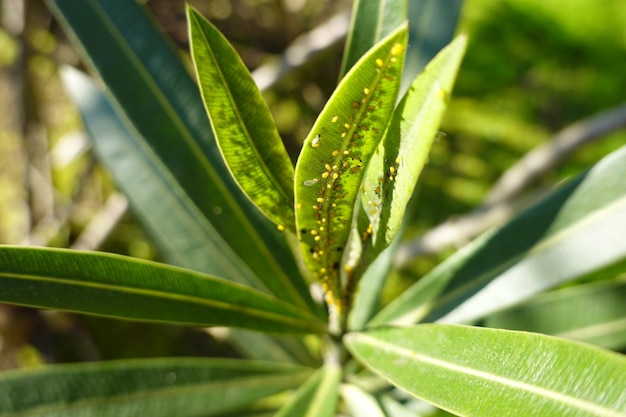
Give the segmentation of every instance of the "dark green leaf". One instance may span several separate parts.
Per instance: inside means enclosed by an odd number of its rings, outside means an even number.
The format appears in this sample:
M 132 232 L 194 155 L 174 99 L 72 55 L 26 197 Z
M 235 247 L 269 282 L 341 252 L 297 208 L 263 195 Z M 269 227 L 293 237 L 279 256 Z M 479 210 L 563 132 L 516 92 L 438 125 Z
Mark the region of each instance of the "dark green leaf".
M 448 0 L 444 2 L 428 0 L 408 0 L 409 37 L 402 84 L 401 93 L 407 90 L 414 79 L 442 48 L 448 45 L 455 35 L 460 14 L 463 4 L 463 0 Z
M 185 210 L 193 215 L 201 214 L 219 234 L 224 243 L 224 259 L 235 264 L 242 263 L 259 277 L 274 295 L 282 299 L 313 311 L 315 308 L 284 239 L 272 224 L 265 219 L 243 194 L 228 172 L 214 139 L 197 87 L 174 50 L 136 2 L 120 2 L 113 0 L 89 0 L 78 2 L 70 0 L 48 0 L 53 11 L 84 52 L 86 60 L 104 81 L 113 99 L 113 105 L 134 134 L 136 152 L 149 164 L 153 166 L 154 175 L 166 176 L 169 183 L 177 183 L 176 198 L 184 200 Z M 127 193 L 132 206 L 147 208 L 148 212 L 137 212 L 141 217 L 149 217 L 162 209 L 151 193 Z M 197 222 L 191 222 L 180 234 L 198 234 Z M 102 159 L 114 174 L 117 167 L 116 159 Z M 126 175 L 118 178 L 118 185 L 132 181 L 127 170 Z M 145 197 L 149 199 L 140 203 L 135 201 Z
M 0 301 L 15 304 L 41 308 L 49 308 L 135 320 L 205 326 L 214 325 L 239 327 L 276 333 L 299 333 L 324 332 L 324 325 L 311 315 L 289 304 L 241 285 L 219 278 L 171 266 L 111 254 L 53 249 L 1 246 L 0 251 Z
M 309 376 L 311 371 L 305 368 L 271 363 L 225 359 L 203 359 L 173 358 L 169 359 L 131 360 L 83 364 L 57 365 L 17 371 L 10 371 L 0 374 L 0 416 L 44 417 L 125 417 L 148 416 L 152 417 L 211 416 L 230 410 L 239 409 L 256 400 L 297 386 Z
M 354 0 L 351 22 L 345 47 L 340 74 L 340 80 L 361 57 L 371 48 L 388 35 L 404 22 L 407 18 L 407 0 Z

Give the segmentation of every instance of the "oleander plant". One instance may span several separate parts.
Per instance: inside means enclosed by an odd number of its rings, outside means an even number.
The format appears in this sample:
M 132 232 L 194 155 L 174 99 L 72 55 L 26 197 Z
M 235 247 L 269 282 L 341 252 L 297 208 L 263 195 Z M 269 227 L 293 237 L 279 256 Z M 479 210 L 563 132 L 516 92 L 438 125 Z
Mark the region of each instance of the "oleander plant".
M 194 8 L 187 8 L 191 60 L 196 79 L 140 4 L 110 0 L 48 0 L 48 5 L 82 53 L 86 65 L 102 83 L 69 66 L 62 73 L 66 89 L 79 108 L 94 149 L 169 264 L 99 252 L 11 246 L 0 246 L 0 302 L 136 321 L 200 327 L 226 327 L 238 358 L 153 358 L 50 365 L 0 373 L 0 416 L 200 416 L 353 417 L 466 416 L 626 416 L 626 359 L 618 350 L 626 345 L 626 281 L 615 272 L 626 260 L 626 147 L 615 151 L 503 225 L 485 233 L 455 253 L 381 308 L 380 292 L 390 271 L 407 210 L 449 100 L 468 40 L 462 34 L 451 40 L 401 94 L 408 35 L 407 1 L 355 1 L 339 83 L 304 140 L 295 167 L 290 159 L 265 101 L 245 65 L 224 36 Z

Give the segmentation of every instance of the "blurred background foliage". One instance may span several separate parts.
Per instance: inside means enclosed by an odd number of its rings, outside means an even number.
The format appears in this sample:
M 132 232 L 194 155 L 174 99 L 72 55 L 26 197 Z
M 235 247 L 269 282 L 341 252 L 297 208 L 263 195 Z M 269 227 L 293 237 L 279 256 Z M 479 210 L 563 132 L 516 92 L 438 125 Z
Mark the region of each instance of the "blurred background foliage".
M 626 4 L 621 0 L 567 0 L 553 3 L 539 0 L 464 0 L 458 30 L 468 33 L 470 42 L 449 109 L 409 215 L 408 238 L 417 237 L 438 224 L 480 206 L 495 181 L 523 155 L 549 140 L 564 127 L 624 103 L 626 78 Z M 62 63 L 82 67 L 79 56 L 41 1 L 33 0 L 4 0 L 0 12 L 3 21 L 0 31 L 0 169 L 0 243 L 40 245 L 105 250 L 158 261 L 159 253 L 127 210 L 124 198 L 117 194 L 109 176 L 92 157 L 76 111 L 62 90 L 57 71 Z M 0 305 L 0 370 L 49 362 L 180 355 L 237 355 L 216 333 L 169 326 L 138 324 Z M 227 36 L 252 72 L 274 60 L 298 38 L 333 18 L 349 14 L 351 1 L 287 0 L 197 0 L 189 1 Z M 263 91 L 292 159 L 296 159 L 302 141 L 337 82 L 344 39 L 339 38 L 328 47 L 285 74 Z M 626 141 L 626 130 L 616 130 L 578 149 L 567 161 L 551 169 L 528 190 L 530 198 L 521 198 L 522 205 L 534 198 L 536 190 L 546 189 L 583 170 Z M 189 56 L 183 0 L 152 0 L 143 2 L 186 60 Z M 418 258 L 396 275 L 385 292 L 387 300 L 420 276 L 455 248 Z

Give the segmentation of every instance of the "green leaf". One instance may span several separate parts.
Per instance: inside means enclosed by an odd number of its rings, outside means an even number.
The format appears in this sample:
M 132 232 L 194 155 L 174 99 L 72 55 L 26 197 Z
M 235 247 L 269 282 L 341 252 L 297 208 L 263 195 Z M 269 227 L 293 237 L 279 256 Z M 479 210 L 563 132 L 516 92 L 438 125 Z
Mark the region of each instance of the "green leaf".
M 393 255 L 397 246 L 397 239 L 390 247 L 385 250 L 375 259 L 362 276 L 354 294 L 348 320 L 348 329 L 353 331 L 362 330 L 379 308 L 380 298 L 385 282 L 392 268 Z
M 357 386 L 350 384 L 344 384 L 341 388 L 341 395 L 346 405 L 352 416 L 365 417 L 386 417 L 386 416 L 376 398 L 361 389 Z
M 143 214 L 140 219 L 157 243 L 166 259 L 171 263 L 245 284 L 263 292 L 269 292 L 266 287 L 252 271 L 234 254 L 203 214 L 198 212 L 158 159 L 147 150 L 116 114 L 108 100 L 85 75 L 69 67 L 62 70 L 64 84 L 78 105 L 87 129 L 93 137 L 95 152 L 113 167 L 112 174 L 121 188 L 128 196 L 136 213 Z M 257 332 L 248 333 L 240 329 L 231 329 L 231 340 L 248 357 L 256 359 L 315 364 L 317 360 L 303 360 L 307 355 L 307 348 L 293 349 L 291 345 L 297 342 L 282 340 L 278 341 L 267 335 L 262 335 Z
M 362 204 L 371 226 L 371 250 L 364 253 L 361 263 L 367 265 L 384 249 L 390 245 L 400 229 L 407 205 L 412 196 L 447 106 L 451 92 L 466 46 L 466 36 L 461 36 L 441 51 L 411 85 L 407 93 L 397 107 L 384 138 L 379 145 L 370 163 L 363 183 Z
M 382 406 L 387 417 L 421 417 L 422 415 L 404 405 L 397 401 L 389 395 L 383 395 L 380 399 Z M 429 412 L 428 417 L 434 417 Z
M 348 349 L 365 365 L 397 386 L 420 398 L 461 416 L 493 416 L 508 415 L 541 417 L 566 416 L 626 416 L 626 398 L 623 394 L 626 386 L 626 360 L 623 356 L 591 346 L 537 334 L 452 325 L 431 325 L 427 324 L 406 328 L 394 328 L 347 334 L 345 341 Z
M 418 75 L 440 50 L 450 43 L 455 34 L 462 6 L 464 0 L 449 0 L 445 2 L 426 0 L 410 0 L 408 6 L 409 38 L 405 62 L 404 73 L 401 88 L 401 94 L 408 89 L 414 78 Z
M 252 287 L 258 290 L 268 292 L 267 288 L 252 271 L 239 258 L 226 243 L 203 213 L 191 202 L 180 185 L 170 174 L 167 168 L 147 147 L 143 146 L 141 137 L 118 117 L 109 100 L 86 75 L 70 67 L 63 67 L 61 73 L 66 90 L 79 109 L 86 129 L 92 138 L 95 151 L 100 160 L 107 162 L 119 188 L 128 196 L 134 212 L 139 213 L 141 221 L 170 263 L 226 278 Z
M 241 285 L 219 278 L 171 266 L 111 254 L 53 249 L 2 246 L 0 250 L 0 301 L 8 303 L 41 308 L 48 308 L 144 321 L 204 326 L 214 325 L 239 327 L 276 333 L 301 333 L 324 332 L 324 325 L 311 315 L 289 304 Z
M 518 306 L 492 315 L 485 319 L 484 324 L 489 327 L 503 328 L 515 330 L 524 330 L 548 334 L 598 345 L 607 348 L 617 350 L 626 347 L 626 279 L 609 282 L 604 282 L 578 285 L 539 295 L 529 301 Z
M 366 166 L 383 134 L 396 101 L 403 59 L 407 27 L 403 25 L 367 53 L 344 78 L 322 111 L 305 142 L 297 163 L 295 176 L 296 220 L 304 260 L 309 269 L 324 287 L 330 304 L 338 305 L 340 261 L 350 232 L 354 205 Z
M 406 20 L 407 16 L 407 0 L 355 0 L 353 4 L 352 17 L 350 27 L 347 38 L 340 73 L 340 80 L 367 51 L 392 32 Z
M 524 212 L 499 229 L 486 233 L 448 259 L 391 303 L 370 322 L 371 327 L 386 323 L 409 324 L 421 320 L 425 321 L 444 320 L 448 322 L 467 322 L 518 303 L 538 293 L 626 259 L 626 242 L 621 231 L 626 230 L 626 159 L 626 147 L 622 147 L 605 158 L 588 171 Z
M 293 398 L 284 405 L 274 417 L 323 417 L 335 415 L 338 387 L 341 379 L 341 370 L 339 367 L 325 366 L 317 371 L 309 380 L 298 389 Z
M 319 350 L 315 343 L 310 340 L 305 340 L 301 338 L 295 338 L 290 335 L 285 336 L 264 334 L 250 330 L 238 329 L 229 329 L 229 342 L 245 357 L 253 359 L 278 362 L 283 363 L 287 362 L 314 367 L 320 366 L 321 362 L 321 358 Z M 320 339 L 315 339 L 316 342 Z
M 188 5 L 187 12 L 190 34 L 190 47 L 204 103 L 211 121 L 217 141 L 225 161 L 238 184 L 250 199 L 268 218 L 281 227 L 295 232 L 295 223 L 293 185 L 294 170 L 277 130 L 269 110 L 249 72 L 236 52 L 221 33 L 195 10 Z
M 145 416 L 158 417 L 192 415 L 212 416 L 222 412 L 241 408 L 256 400 L 297 386 L 310 375 L 311 370 L 296 366 L 250 361 L 226 359 L 209 359 L 170 358 L 164 359 L 130 360 L 64 365 L 55 365 L 25 370 L 2 372 L 0 376 L 0 416 L 40 417 L 76 417 L 80 416 L 117 417 Z
M 223 240 L 224 251 L 217 255 L 234 264 L 241 264 L 258 276 L 272 293 L 284 300 L 314 311 L 314 305 L 284 238 L 249 201 L 232 179 L 215 143 L 197 87 L 174 50 L 136 2 L 120 2 L 113 0 L 91 0 L 76 2 L 69 0 L 48 0 L 52 10 L 84 53 L 87 62 L 104 81 L 112 98 L 112 104 L 133 134 L 135 154 L 153 167 L 151 175 L 162 176 L 162 184 L 175 185 L 171 192 L 184 204 L 184 210 L 194 217 L 200 214 L 207 219 L 195 219 L 174 236 L 181 239 L 186 234 L 198 234 L 198 223 L 210 223 Z M 162 219 L 163 212 L 158 199 L 166 197 L 155 193 L 158 189 L 150 189 L 145 192 L 132 188 L 132 192 L 127 194 L 133 207 L 144 207 L 147 211 L 137 213 L 144 219 L 156 214 L 158 218 L 150 221 L 157 222 Z M 141 187 L 132 177 L 138 173 L 127 169 L 117 177 L 119 187 L 126 181 L 137 187 Z M 115 174 L 119 164 L 115 157 L 101 160 Z M 116 143 L 115 150 L 129 149 Z M 201 233 L 209 232 L 208 227 L 202 227 Z M 218 243 L 221 238 L 209 237 Z M 111 140 L 97 137 L 96 141 Z

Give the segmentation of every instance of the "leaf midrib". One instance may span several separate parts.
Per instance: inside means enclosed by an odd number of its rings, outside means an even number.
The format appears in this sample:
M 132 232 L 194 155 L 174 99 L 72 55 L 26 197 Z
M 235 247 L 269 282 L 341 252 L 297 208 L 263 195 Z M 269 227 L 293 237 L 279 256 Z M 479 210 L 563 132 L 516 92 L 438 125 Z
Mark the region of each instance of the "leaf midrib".
M 615 417 L 626 415 L 614 409 L 610 409 L 591 402 L 587 401 L 543 387 L 532 385 L 522 381 L 501 376 L 491 373 L 446 361 L 398 346 L 364 334 L 358 334 L 355 340 L 361 343 L 375 347 L 386 353 L 393 352 L 412 361 L 423 362 L 427 364 L 446 369 L 452 372 L 456 372 L 489 381 L 540 396 L 565 405 L 574 408 L 586 411 L 600 416 Z
M 220 65 L 215 65 L 215 68 L 218 73 L 228 97 L 232 110 L 233 108 L 240 127 L 243 130 L 246 141 L 256 156 L 265 174 L 273 184 L 277 185 L 281 183 L 273 173 L 272 170 L 266 165 L 265 161 L 261 156 L 258 150 L 244 121 L 233 97 L 230 88 L 223 75 L 222 68 Z M 207 50 L 215 63 L 219 63 L 219 60 L 217 59 L 203 30 L 199 30 L 203 39 L 208 47 Z M 277 189 L 285 200 L 293 202 L 294 197 L 289 195 L 288 191 L 279 186 L 275 189 Z M 197 16 L 192 15 L 195 21 L 197 26 L 201 28 Z
M 154 298 L 175 301 L 180 301 L 210 307 L 224 311 L 235 311 L 248 315 L 252 315 L 280 322 L 289 323 L 305 323 L 307 328 L 318 327 L 318 322 L 312 322 L 316 319 L 311 316 L 297 316 L 291 317 L 285 316 L 278 312 L 273 312 L 256 307 L 244 306 L 203 298 L 191 296 L 186 294 L 161 291 L 153 289 L 149 289 L 91 282 L 81 281 L 76 281 L 72 279 L 14 273 L 4 273 L 0 273 L 0 278 L 19 279 L 26 281 L 31 281 L 51 283 L 65 285 L 72 287 L 80 287 L 104 290 L 129 294 L 146 296 Z M 281 313 L 286 313 L 293 314 L 297 312 L 303 315 L 307 313 L 279 299 L 272 299 L 266 298 L 266 301 L 277 303 L 279 308 L 286 309 Z M 260 292 L 259 294 L 249 294 L 255 297 L 262 298 L 268 297 Z M 224 284 L 231 286 L 237 285 L 224 280 Z M 244 287 L 246 291 L 251 292 L 254 291 Z M 290 311 L 292 309 L 297 311 Z

